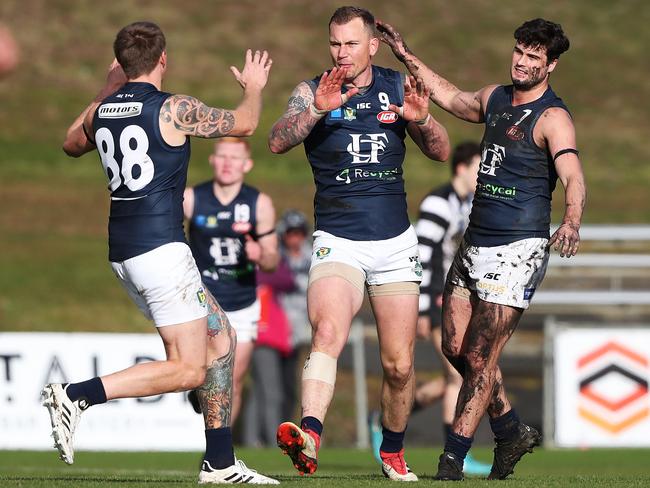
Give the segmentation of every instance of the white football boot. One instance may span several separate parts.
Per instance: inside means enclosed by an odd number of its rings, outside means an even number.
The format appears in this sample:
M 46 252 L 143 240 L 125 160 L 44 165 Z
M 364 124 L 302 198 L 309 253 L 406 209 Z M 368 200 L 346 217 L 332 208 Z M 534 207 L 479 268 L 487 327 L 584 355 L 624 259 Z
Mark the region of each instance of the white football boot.
M 235 459 L 235 463 L 228 467 L 220 470 L 212 468 L 209 462 L 204 459 L 199 475 L 198 484 L 230 484 L 239 483 L 262 484 L 281 484 L 278 480 L 260 474 L 256 471 L 248 468 L 241 460 Z
M 68 385 L 56 384 L 47 384 L 43 389 L 41 393 L 42 405 L 47 407 L 50 417 L 52 428 L 52 436 L 54 440 L 54 447 L 58 449 L 61 460 L 68 464 L 73 464 L 74 460 L 74 452 L 73 439 L 75 430 L 79 422 L 82 413 L 88 406 L 86 399 L 79 399 L 74 402 L 70 400 L 65 391 Z

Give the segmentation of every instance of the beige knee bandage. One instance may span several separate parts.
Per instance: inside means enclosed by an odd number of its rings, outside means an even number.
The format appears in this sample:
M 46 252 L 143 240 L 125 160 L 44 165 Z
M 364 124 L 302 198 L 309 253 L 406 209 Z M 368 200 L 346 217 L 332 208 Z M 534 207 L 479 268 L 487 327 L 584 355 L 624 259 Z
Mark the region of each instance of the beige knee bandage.
M 389 283 L 377 285 L 368 285 L 367 287 L 369 296 L 372 297 L 386 296 L 401 295 L 419 295 L 419 283 L 413 282 L 392 282 L 394 283 Z
M 333 387 L 335 385 L 337 368 L 337 359 L 320 352 L 311 352 L 306 361 L 303 369 L 302 380 L 316 380 L 321 381 Z
M 363 294 L 364 292 L 365 274 L 360 270 L 347 264 L 338 262 L 329 262 L 316 265 L 310 270 L 309 277 L 309 287 L 316 281 L 322 278 L 333 277 L 339 277 L 345 279 Z

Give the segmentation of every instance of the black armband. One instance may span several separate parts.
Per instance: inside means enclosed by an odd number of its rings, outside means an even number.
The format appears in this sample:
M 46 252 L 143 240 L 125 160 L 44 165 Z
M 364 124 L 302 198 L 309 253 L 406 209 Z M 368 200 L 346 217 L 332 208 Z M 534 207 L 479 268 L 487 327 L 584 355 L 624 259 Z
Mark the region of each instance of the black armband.
M 272 228 L 268 231 L 260 234 L 256 234 L 255 238 L 256 240 L 262 237 L 264 237 L 268 235 L 270 235 L 276 232 L 275 226 L 274 228 Z
M 96 146 L 96 143 L 90 135 L 86 128 L 85 124 L 82 121 L 82 129 L 88 141 L 92 144 Z
M 580 152 L 576 149 L 572 148 L 568 148 L 558 151 L 553 157 L 553 161 L 554 161 L 560 156 L 567 153 L 572 153 L 578 155 L 579 153 Z

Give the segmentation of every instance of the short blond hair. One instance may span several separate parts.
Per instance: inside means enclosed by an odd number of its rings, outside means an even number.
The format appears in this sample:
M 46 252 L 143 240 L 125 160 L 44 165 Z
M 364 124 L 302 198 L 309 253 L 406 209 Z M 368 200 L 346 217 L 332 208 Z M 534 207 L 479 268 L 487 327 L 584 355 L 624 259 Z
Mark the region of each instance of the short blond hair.
M 251 147 L 248 138 L 243 138 L 228 136 L 226 137 L 222 137 L 215 140 L 214 145 L 214 149 L 216 149 L 220 143 L 238 143 L 244 145 L 249 156 L 251 155 Z

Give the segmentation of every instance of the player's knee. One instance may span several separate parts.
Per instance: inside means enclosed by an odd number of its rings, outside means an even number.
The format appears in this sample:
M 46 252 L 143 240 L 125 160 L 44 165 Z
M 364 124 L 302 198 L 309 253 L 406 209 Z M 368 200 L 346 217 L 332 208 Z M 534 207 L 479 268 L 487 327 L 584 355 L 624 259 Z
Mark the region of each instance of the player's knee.
M 206 368 L 198 365 L 188 364 L 181 365 L 181 390 L 190 390 L 198 388 L 204 383 L 206 375 Z
M 409 382 L 413 376 L 414 372 L 412 362 L 407 360 L 399 360 L 397 361 L 391 361 L 384 365 L 384 376 L 387 382 L 393 387 L 399 389 L 403 389 Z
M 326 353 L 331 356 L 338 358 L 345 343 L 341 338 L 341 334 L 337 333 L 337 328 L 330 322 L 326 320 L 322 320 L 313 328 L 313 334 L 312 343 L 315 348 Z
M 466 353 L 464 357 L 465 361 L 464 362 L 469 373 L 473 375 L 482 374 L 480 373 L 485 372 L 488 364 L 486 356 L 480 351 L 471 350 Z

